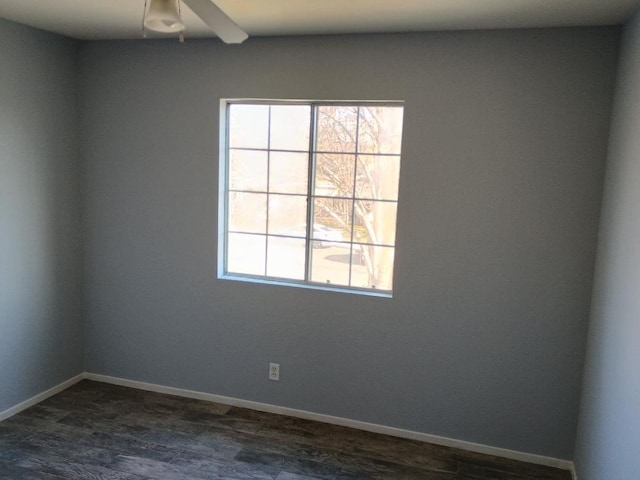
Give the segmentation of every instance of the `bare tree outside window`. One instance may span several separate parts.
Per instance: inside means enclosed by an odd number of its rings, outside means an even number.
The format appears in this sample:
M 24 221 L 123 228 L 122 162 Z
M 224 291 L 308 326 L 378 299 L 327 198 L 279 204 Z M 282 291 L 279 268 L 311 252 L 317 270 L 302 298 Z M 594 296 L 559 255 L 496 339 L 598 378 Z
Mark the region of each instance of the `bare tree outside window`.
M 229 103 L 227 118 L 227 179 L 225 195 L 225 274 L 298 282 L 307 284 L 388 292 L 392 291 L 403 110 L 401 104 L 378 104 L 266 103 Z

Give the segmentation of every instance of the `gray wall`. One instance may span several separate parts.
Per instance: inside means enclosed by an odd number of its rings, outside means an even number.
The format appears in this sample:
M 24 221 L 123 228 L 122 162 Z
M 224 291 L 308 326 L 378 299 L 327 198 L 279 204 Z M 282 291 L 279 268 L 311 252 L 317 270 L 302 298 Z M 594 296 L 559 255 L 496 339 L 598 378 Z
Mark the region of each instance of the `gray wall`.
M 640 139 L 638 134 L 640 127 L 640 15 L 636 16 L 626 27 L 614 111 L 596 270 L 583 395 L 576 455 L 576 463 L 580 480 L 599 480 L 604 479 L 637 480 L 640 470 L 640 352 Z
M 213 41 L 100 42 L 82 45 L 79 58 L 81 97 L 81 152 L 84 168 L 85 281 L 88 371 L 275 404 L 561 458 L 572 458 L 573 451 L 608 131 L 619 36 L 618 28 L 595 28 L 370 36 L 252 39 L 242 46 L 225 46 Z M 219 98 L 225 97 L 406 100 L 394 298 L 388 299 L 216 280 Z M 267 381 L 267 362 L 281 363 L 281 382 Z
M 77 144 L 76 71 L 76 42 L 0 20 L 0 408 L 0 412 L 83 371 L 83 333 L 81 319 L 81 277 L 79 188 Z

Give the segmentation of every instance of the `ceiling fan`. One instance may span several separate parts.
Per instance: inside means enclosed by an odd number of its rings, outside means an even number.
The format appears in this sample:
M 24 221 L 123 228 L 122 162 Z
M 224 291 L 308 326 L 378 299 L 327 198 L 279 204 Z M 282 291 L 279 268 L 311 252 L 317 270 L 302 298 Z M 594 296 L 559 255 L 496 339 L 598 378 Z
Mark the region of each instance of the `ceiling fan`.
M 204 23 L 212 29 L 221 40 L 228 44 L 238 44 L 249 38 L 247 34 L 224 12 L 211 0 L 145 0 L 145 11 L 143 21 L 144 28 L 163 33 L 183 33 L 185 26 L 181 18 L 180 1 L 184 2 Z

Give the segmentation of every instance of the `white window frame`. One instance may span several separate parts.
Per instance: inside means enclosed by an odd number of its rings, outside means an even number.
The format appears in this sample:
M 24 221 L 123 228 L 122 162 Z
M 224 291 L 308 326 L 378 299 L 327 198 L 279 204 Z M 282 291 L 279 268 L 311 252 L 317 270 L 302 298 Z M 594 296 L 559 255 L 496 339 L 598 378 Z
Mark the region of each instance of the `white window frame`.
M 383 106 L 404 107 L 404 101 L 332 101 L 310 100 L 257 99 L 245 98 L 225 98 L 220 100 L 219 133 L 219 146 L 218 245 L 217 268 L 218 278 L 226 280 L 329 291 L 387 298 L 392 298 L 394 290 L 385 290 L 343 285 L 321 283 L 310 280 L 310 264 L 311 260 L 310 251 L 312 247 L 311 228 L 311 207 L 308 208 L 307 218 L 305 279 L 299 280 L 230 272 L 226 271 L 227 255 L 229 184 L 229 125 L 228 121 L 230 105 L 237 104 L 292 105 L 310 105 L 313 110 L 317 106 Z M 314 160 L 310 158 L 309 162 L 307 199 L 310 204 L 314 197 L 313 193 L 314 173 Z M 395 280 L 395 268 L 396 262 L 394 257 L 393 268 L 393 277 Z M 311 124 L 315 127 L 315 119 L 312 112 Z M 315 155 L 310 145 L 310 157 Z M 392 247 L 396 250 L 395 238 Z M 395 199 L 396 206 L 400 203 Z M 401 152 L 396 155 L 401 157 Z M 349 243 L 354 244 L 353 239 Z

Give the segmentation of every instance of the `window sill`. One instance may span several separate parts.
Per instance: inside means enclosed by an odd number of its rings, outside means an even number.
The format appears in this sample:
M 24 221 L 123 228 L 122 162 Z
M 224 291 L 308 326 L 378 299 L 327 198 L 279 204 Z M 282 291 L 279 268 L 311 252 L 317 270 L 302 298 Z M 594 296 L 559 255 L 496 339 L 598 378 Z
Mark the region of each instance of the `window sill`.
M 332 286 L 321 284 L 297 282 L 284 280 L 266 279 L 262 277 L 254 277 L 235 274 L 219 274 L 218 279 L 260 284 L 316 290 L 340 293 L 359 295 L 382 298 L 393 298 L 392 292 L 386 291 L 379 291 L 367 289 L 361 289 L 349 287 Z

